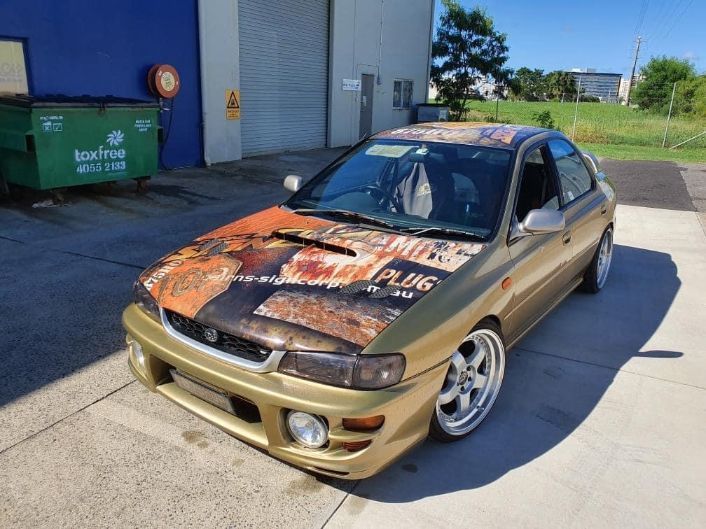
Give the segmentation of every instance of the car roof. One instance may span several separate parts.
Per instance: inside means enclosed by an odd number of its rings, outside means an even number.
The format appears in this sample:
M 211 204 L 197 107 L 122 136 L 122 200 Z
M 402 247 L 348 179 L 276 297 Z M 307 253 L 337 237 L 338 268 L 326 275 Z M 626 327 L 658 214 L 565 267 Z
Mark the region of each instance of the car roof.
M 420 123 L 382 131 L 372 136 L 372 139 L 396 139 L 451 143 L 492 147 L 510 149 L 517 149 L 525 140 L 542 133 L 549 132 L 549 129 L 528 126 L 479 122 L 434 122 L 430 123 Z

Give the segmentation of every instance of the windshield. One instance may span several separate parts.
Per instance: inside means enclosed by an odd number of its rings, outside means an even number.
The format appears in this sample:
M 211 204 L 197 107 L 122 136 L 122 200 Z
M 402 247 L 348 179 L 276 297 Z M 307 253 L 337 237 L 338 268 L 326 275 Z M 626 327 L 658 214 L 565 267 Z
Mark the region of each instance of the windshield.
M 483 147 L 441 143 L 429 143 L 401 140 L 372 140 L 364 143 L 310 181 L 285 204 L 300 213 L 328 215 L 336 212 L 348 214 L 347 218 L 362 223 L 367 219 L 381 225 L 413 233 L 428 233 L 432 231 L 470 235 L 483 239 L 491 236 L 497 223 L 507 183 L 511 155 L 510 151 Z

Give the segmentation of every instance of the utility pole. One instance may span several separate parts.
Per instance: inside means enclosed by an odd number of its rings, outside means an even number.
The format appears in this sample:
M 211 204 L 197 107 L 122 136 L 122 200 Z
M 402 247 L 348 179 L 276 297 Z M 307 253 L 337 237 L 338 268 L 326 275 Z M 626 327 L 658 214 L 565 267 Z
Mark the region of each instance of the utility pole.
M 666 144 L 668 130 L 670 122 L 672 112 L 673 104 L 675 93 L 677 82 L 674 82 L 669 109 L 668 116 L 665 128 L 664 136 L 663 137 L 662 148 L 664 148 Z
M 639 57 L 639 53 L 640 47 L 642 40 L 641 36 L 638 36 L 636 40 L 636 48 L 630 77 L 629 82 L 628 91 L 626 99 L 626 105 L 629 109 L 630 103 L 630 99 L 631 91 L 637 63 Z

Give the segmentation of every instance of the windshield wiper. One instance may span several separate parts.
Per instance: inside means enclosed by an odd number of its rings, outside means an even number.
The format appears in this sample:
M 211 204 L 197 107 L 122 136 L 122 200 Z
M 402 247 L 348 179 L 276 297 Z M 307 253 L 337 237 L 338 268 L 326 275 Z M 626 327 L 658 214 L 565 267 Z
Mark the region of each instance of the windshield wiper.
M 460 237 L 483 241 L 485 238 L 479 234 L 459 229 L 434 226 L 422 228 L 414 227 L 401 228 L 401 231 L 415 236 L 419 236 L 425 234 L 439 234 L 453 236 L 460 236 Z
M 326 215 L 344 217 L 350 219 L 367 223 L 374 226 L 383 227 L 398 233 L 402 230 L 396 225 L 390 222 L 374 217 L 366 215 L 361 213 L 343 209 L 327 209 L 305 208 L 301 208 L 299 209 L 295 209 L 291 212 L 302 215 L 315 215 L 319 214 Z

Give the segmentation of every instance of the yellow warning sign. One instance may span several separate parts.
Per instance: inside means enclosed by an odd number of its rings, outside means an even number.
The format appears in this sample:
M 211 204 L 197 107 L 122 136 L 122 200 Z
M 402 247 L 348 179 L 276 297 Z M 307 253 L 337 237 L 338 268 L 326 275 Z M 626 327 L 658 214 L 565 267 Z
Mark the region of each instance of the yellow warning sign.
M 226 115 L 226 120 L 236 120 L 240 119 L 240 97 L 239 90 L 233 89 L 226 89 L 225 93 Z

